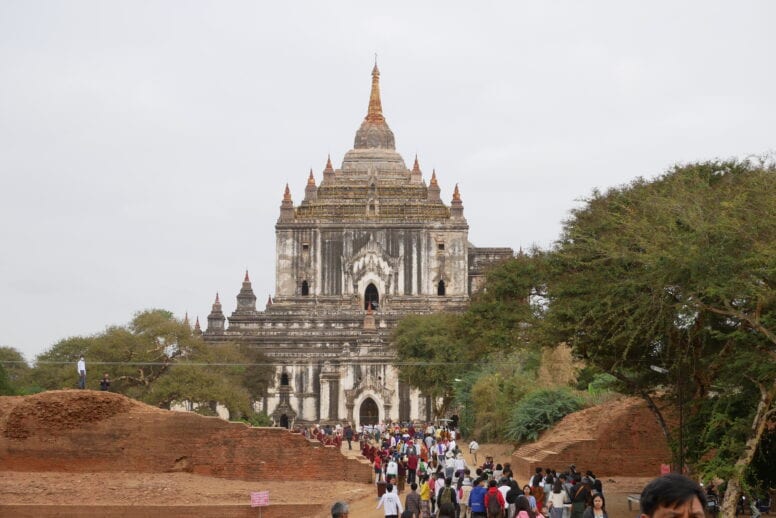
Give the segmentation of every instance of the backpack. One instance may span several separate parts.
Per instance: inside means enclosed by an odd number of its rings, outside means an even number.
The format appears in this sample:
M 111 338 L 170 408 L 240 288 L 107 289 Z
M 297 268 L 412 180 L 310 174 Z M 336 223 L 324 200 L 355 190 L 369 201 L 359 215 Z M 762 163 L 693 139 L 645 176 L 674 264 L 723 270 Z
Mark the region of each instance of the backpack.
M 453 499 L 453 491 L 451 487 L 444 487 L 440 492 L 439 496 L 439 500 L 438 504 L 440 505 L 446 503 L 451 503 L 452 505 Z
M 488 518 L 501 518 L 503 515 L 503 510 L 501 505 L 498 499 L 498 495 L 494 493 L 486 493 L 487 503 L 487 514 Z

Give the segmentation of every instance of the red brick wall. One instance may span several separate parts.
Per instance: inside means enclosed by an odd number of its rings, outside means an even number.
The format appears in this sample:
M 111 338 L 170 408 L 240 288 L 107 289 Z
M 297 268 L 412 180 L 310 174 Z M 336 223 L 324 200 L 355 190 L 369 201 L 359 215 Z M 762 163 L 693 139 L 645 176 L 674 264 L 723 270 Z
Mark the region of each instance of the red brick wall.
M 43 394 L 26 398 L 13 398 L 17 404 L 0 409 L 0 456 L 4 470 L 83 472 L 116 471 L 151 472 L 186 471 L 198 474 L 232 479 L 261 481 L 320 480 L 335 479 L 363 483 L 370 481 L 370 467 L 367 462 L 347 458 L 336 449 L 279 428 L 252 428 L 240 423 L 230 423 L 214 417 L 205 417 L 190 413 L 165 411 L 144 405 L 115 394 L 100 394 L 101 418 L 90 417 L 87 408 L 75 413 L 81 404 L 89 405 L 88 391 L 72 391 L 81 399 L 77 401 L 64 400 L 53 403 Z M 116 413 L 104 410 L 114 402 L 121 409 Z

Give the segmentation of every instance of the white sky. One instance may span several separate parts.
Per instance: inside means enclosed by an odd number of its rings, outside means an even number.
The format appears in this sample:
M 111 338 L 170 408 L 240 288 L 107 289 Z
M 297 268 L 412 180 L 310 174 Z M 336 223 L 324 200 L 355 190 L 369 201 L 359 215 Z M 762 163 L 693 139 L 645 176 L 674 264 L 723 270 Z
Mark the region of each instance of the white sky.
M 409 166 L 417 151 L 426 180 L 435 167 L 446 203 L 459 182 L 472 242 L 478 246 L 548 246 L 558 237 L 561 223 L 575 203 L 593 190 L 626 183 L 638 176 L 655 176 L 677 162 L 745 156 L 774 150 L 776 110 L 776 2 L 763 1 L 343 2 L 62 1 L 2 0 L 0 10 L 0 344 L 19 348 L 30 359 L 65 337 L 99 332 L 109 325 L 127 323 L 137 310 L 158 307 L 205 320 L 217 290 L 229 315 L 247 267 L 261 308 L 274 287 L 274 228 L 285 183 L 289 182 L 295 203 L 300 202 L 310 166 L 319 180 L 329 152 L 337 168 L 366 112 L 374 53 L 378 53 L 384 113 Z

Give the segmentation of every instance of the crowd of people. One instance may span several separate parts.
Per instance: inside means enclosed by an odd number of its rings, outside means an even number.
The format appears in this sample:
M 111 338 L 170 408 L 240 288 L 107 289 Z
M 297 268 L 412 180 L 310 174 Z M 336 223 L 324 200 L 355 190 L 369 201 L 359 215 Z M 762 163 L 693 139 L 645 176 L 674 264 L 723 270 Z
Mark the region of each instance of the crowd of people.
M 466 446 L 476 463 L 470 466 L 465 460 L 461 446 L 461 439 L 455 429 L 429 424 L 422 426 L 391 424 L 362 429 L 359 434 L 361 453 L 372 465 L 380 499 L 377 507 L 384 509 L 386 517 L 397 516 L 419 518 L 538 518 L 547 515 L 552 518 L 607 518 L 602 482 L 590 470 L 583 474 L 572 465 L 561 474 L 551 469 L 537 468 L 526 484 L 520 485 L 509 463 L 495 463 L 492 457 L 486 457 L 482 464 L 477 464 L 476 455 L 479 445 L 473 440 Z M 400 496 L 406 492 L 403 505 Z

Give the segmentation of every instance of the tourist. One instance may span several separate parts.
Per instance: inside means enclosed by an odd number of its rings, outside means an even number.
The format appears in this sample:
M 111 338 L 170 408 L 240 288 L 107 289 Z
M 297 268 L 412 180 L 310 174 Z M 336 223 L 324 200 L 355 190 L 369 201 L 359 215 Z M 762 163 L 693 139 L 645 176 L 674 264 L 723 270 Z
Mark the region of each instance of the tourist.
M 538 511 L 537 504 L 537 499 L 533 496 L 532 491 L 532 487 L 526 484 L 523 488 L 523 493 L 525 497 L 529 502 L 531 510 Z
M 582 518 L 585 509 L 588 505 L 591 498 L 590 481 L 587 477 L 584 477 L 579 484 L 575 484 L 573 488 L 573 495 L 571 498 L 571 502 L 572 506 L 570 518 Z
M 419 491 L 421 512 L 420 518 L 430 518 L 431 514 L 431 499 L 432 489 L 429 484 L 429 475 L 424 475 L 420 477 L 420 482 L 421 482 Z
M 562 518 L 563 516 L 565 504 L 570 503 L 570 499 L 566 491 L 563 486 L 561 479 L 556 478 L 552 490 L 549 494 L 548 506 L 550 518 Z
M 352 450 L 353 430 L 349 422 L 344 429 L 344 434 L 345 438 L 347 441 L 349 450 Z
M 702 489 L 698 483 L 680 474 L 668 474 L 653 480 L 643 490 L 640 498 L 641 518 L 705 518 L 706 498 Z
M 420 518 L 421 514 L 421 500 L 420 496 L 417 491 L 418 485 L 414 482 L 410 484 L 411 491 L 406 495 L 404 507 L 405 507 L 405 512 L 412 512 L 412 518 Z
M 592 499 L 592 506 L 587 508 L 586 509 L 583 514 L 583 518 L 608 518 L 605 508 L 605 500 L 603 495 L 599 494 L 595 494 Z
M 452 478 L 448 477 L 444 481 L 444 487 L 439 491 L 437 500 L 437 504 L 441 513 L 443 504 L 449 503 L 453 505 L 454 508 L 457 512 L 458 506 L 457 491 L 452 486 Z
M 475 479 L 468 501 L 468 506 L 471 511 L 471 518 L 486 518 L 486 510 L 484 500 L 487 490 L 485 486 L 485 478 L 480 477 L 480 478 Z
M 376 508 L 377 509 L 383 508 L 385 518 L 398 518 L 399 514 L 403 511 L 403 507 L 399 498 L 396 493 L 393 492 L 393 485 L 389 482 L 386 486 L 386 490 L 380 499 Z
M 348 518 L 349 510 L 348 504 L 343 501 L 338 501 L 332 506 L 331 510 L 331 514 L 332 518 Z
M 488 518 L 503 518 L 506 503 L 501 493 L 497 487 L 497 483 L 495 479 L 489 481 L 487 493 L 485 494 L 484 501 L 484 506 L 486 510 Z
M 463 455 L 463 453 L 458 453 L 455 460 L 455 467 L 454 476 L 457 478 L 462 478 L 467 465 Z
M 376 452 L 374 459 L 374 464 L 373 464 L 375 476 L 375 483 L 381 482 L 382 478 L 382 463 L 381 456 L 380 452 Z
M 406 464 L 407 470 L 407 482 L 411 484 L 416 481 L 416 475 L 419 463 L 419 458 L 413 449 L 409 454 Z
M 526 498 L 523 494 L 516 499 L 516 518 L 543 518 L 543 516 L 533 508 L 528 498 Z
M 85 360 L 83 355 L 81 355 L 77 363 L 77 372 L 79 377 L 78 384 L 78 389 L 85 389 L 86 379 L 86 371 Z
M 458 499 L 460 511 L 460 517 L 464 518 L 468 517 L 468 507 L 469 497 L 472 490 L 472 487 L 470 479 L 461 477 L 458 481 Z
M 456 509 L 454 505 L 448 502 L 445 502 L 440 506 L 439 513 L 436 518 L 456 518 Z
M 477 464 L 477 452 L 479 448 L 479 445 L 476 440 L 473 439 L 470 443 L 469 446 L 469 451 L 473 458 L 475 465 Z
M 103 391 L 108 391 L 110 387 L 111 381 L 110 383 L 109 374 L 105 372 L 103 377 L 100 381 L 100 390 Z
M 385 472 L 386 476 L 386 480 L 389 482 L 398 478 L 398 463 L 395 461 L 393 456 L 391 456 L 388 461 Z
M 529 483 L 531 487 L 531 493 L 534 498 L 535 506 L 535 511 L 541 513 L 544 501 L 544 491 L 543 487 L 544 479 L 543 468 L 537 466 L 535 475 L 531 479 Z

